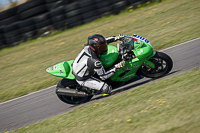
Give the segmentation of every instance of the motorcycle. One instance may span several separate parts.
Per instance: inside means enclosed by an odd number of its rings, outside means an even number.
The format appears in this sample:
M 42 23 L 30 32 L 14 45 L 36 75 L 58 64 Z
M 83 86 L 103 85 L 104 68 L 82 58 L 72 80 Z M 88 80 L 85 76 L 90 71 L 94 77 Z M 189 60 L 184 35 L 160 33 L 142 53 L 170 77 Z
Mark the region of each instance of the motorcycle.
M 120 45 L 118 42 L 117 47 L 112 45 L 108 44 L 108 50 L 105 55 L 101 55 L 100 59 L 105 69 L 105 70 L 110 68 L 121 61 L 125 61 L 126 63 L 125 67 L 119 70 L 108 79 L 105 82 L 115 88 L 121 85 L 126 82 L 131 82 L 137 77 L 159 78 L 164 76 L 170 72 L 173 66 L 173 62 L 171 58 L 167 54 L 153 50 L 152 46 L 147 39 L 143 38 L 139 36 L 129 36 L 125 35 L 121 40 Z M 54 65 L 46 69 L 47 72 L 55 76 L 64 78 L 57 84 L 56 93 L 59 99 L 64 102 L 70 104 L 79 104 L 84 103 L 88 101 L 95 95 L 100 94 L 95 90 L 82 86 L 77 83 L 73 74 L 72 73 L 72 66 L 74 59 L 69 61 L 64 61 Z M 95 77 L 99 78 L 96 74 Z

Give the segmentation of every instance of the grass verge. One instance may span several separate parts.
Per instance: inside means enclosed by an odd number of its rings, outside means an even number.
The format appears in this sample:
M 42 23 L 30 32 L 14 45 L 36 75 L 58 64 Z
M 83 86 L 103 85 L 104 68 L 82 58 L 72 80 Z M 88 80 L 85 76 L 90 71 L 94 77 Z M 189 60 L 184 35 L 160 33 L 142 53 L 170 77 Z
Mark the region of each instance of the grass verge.
M 52 35 L 27 42 L 15 47 L 0 50 L 0 102 L 3 102 L 7 100 L 21 96 L 56 84 L 61 79 L 52 76 L 46 73 L 45 69 L 50 66 L 62 61 L 74 59 L 81 50 L 86 42 L 88 36 L 96 33 L 101 34 L 107 37 L 120 34 L 121 33 L 131 35 L 135 33 L 139 35 L 143 36 L 149 40 L 156 50 L 162 49 L 199 37 L 200 33 L 200 29 L 199 25 L 200 21 L 200 7 L 199 0 L 165 0 L 160 3 L 149 4 L 143 7 L 141 7 L 135 10 L 127 10 L 118 15 L 114 15 L 97 20 L 91 23 L 61 32 Z
M 125 93 L 113 96 L 106 100 L 102 100 L 97 103 L 91 104 L 93 105 L 83 106 L 68 113 L 54 117 L 52 118 L 36 124 L 10 132 L 21 133 L 34 133 L 38 132 L 47 133 L 80 133 L 78 132 L 85 133 L 101 132 L 104 133 L 119 133 L 123 132 L 130 133 L 147 133 L 145 132 L 152 133 L 197 133 L 200 129 L 200 114 L 199 116 L 200 108 L 200 87 L 200 69 L 196 70 L 190 71 L 184 74 L 172 77 L 173 78 L 166 79 L 143 86 L 137 88 Z

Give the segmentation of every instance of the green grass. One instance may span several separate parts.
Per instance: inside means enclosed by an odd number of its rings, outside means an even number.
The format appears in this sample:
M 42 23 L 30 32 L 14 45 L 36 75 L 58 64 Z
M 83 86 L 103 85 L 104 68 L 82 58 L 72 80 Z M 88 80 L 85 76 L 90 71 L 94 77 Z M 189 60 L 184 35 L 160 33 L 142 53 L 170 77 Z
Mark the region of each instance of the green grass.
M 19 129 L 11 132 L 20 133 L 67 133 L 100 133 L 98 132 L 107 133 L 157 133 L 195 133 L 199 132 L 200 128 L 200 114 L 199 116 L 200 108 L 200 69 L 194 70 L 181 75 L 155 82 L 153 80 L 150 84 L 141 86 L 124 93 L 116 95 L 111 96 L 107 100 L 103 99 L 93 104 L 85 106 L 81 106 L 78 108 L 68 113 L 51 118 L 42 122 Z
M 200 7 L 199 0 L 165 0 L 164 2 L 149 4 L 143 7 L 141 7 L 135 10 L 127 10 L 118 15 L 114 15 L 97 20 L 91 23 L 61 32 L 56 33 L 47 37 L 41 38 L 24 43 L 18 46 L 1 50 L 0 51 L 0 101 L 1 102 L 27 94 L 56 84 L 60 79 L 50 75 L 44 70 L 48 67 L 62 61 L 74 59 L 83 47 L 83 44 L 87 42 L 87 36 L 97 33 L 102 34 L 107 37 L 117 35 L 121 33 L 131 35 L 136 33 L 148 39 L 154 47 L 157 50 L 172 46 L 198 37 L 200 36 L 200 29 L 199 25 L 200 21 Z

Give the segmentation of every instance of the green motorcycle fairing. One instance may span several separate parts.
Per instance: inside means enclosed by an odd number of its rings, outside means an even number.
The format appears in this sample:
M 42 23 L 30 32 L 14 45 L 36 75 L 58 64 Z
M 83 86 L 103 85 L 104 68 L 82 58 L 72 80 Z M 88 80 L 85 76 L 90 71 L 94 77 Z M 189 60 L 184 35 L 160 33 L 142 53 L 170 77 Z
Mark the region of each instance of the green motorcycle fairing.
M 101 55 L 100 59 L 104 67 L 104 68 L 108 68 L 114 65 L 114 63 L 118 58 L 119 57 L 117 47 L 116 47 L 112 45 L 108 45 L 108 50 L 106 54 L 105 55 Z
M 150 58 L 154 56 L 156 52 L 154 51 L 153 50 L 152 46 L 143 41 L 140 43 L 134 43 L 134 50 L 132 50 L 134 53 L 136 57 L 136 58 L 129 60 L 131 61 L 126 61 L 126 66 L 118 71 L 110 77 L 111 80 L 120 82 L 121 81 L 127 81 L 132 79 L 135 77 L 136 73 L 140 67 L 144 64 L 148 65 L 149 67 L 153 68 L 155 67 L 153 63 L 149 61 Z M 69 79 L 75 79 L 74 75 L 72 73 L 72 66 L 71 66 L 74 61 L 75 60 L 69 60 L 71 61 L 67 61 L 61 62 L 53 66 L 46 69 L 47 72 L 55 76 L 56 76 Z M 112 45 L 108 45 L 108 50 L 106 54 L 101 56 L 100 59 L 102 63 L 105 68 L 108 68 L 113 66 L 115 62 L 118 58 L 119 57 L 117 47 L 116 47 Z
M 113 81 L 118 81 L 118 82 L 122 81 L 126 81 L 130 80 L 134 78 L 139 68 L 144 64 L 152 68 L 156 67 L 155 66 L 149 59 L 154 56 L 156 52 L 153 50 L 152 46 L 144 41 L 136 41 L 134 42 L 132 37 L 130 37 L 129 39 L 128 37 L 127 43 L 131 45 L 131 42 L 134 47 L 133 51 L 136 58 L 129 60 L 131 61 L 126 61 L 126 66 L 123 68 L 119 70 L 113 75 L 109 78 Z M 117 47 L 110 45 L 108 45 L 108 51 L 106 55 L 102 55 L 101 58 L 102 63 L 105 68 L 108 68 L 114 65 L 114 63 L 117 59 L 118 58 L 118 54 Z
M 68 61 L 64 61 L 54 65 L 55 66 L 52 66 L 46 69 L 47 72 L 55 76 L 69 79 L 75 79 L 74 75 L 72 73 L 72 66 L 71 66 L 74 61 L 75 60 L 72 60 Z

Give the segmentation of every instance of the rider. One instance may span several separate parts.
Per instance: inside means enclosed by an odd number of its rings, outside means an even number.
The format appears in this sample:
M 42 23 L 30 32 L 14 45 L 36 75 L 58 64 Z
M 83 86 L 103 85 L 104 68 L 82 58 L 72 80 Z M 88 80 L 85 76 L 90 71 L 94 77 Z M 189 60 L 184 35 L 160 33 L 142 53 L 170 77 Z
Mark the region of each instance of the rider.
M 116 71 L 125 66 L 125 62 L 123 61 L 122 61 L 107 71 L 106 72 L 100 60 L 100 55 L 102 55 L 106 54 L 108 47 L 107 49 L 107 44 L 114 42 L 120 39 L 120 36 L 115 37 L 103 38 L 105 37 L 99 34 L 95 34 L 93 35 L 88 37 L 88 42 L 81 52 L 79 53 L 74 62 L 72 67 L 73 71 L 74 72 L 72 72 L 75 77 L 76 81 L 82 86 L 96 90 L 100 93 L 104 94 L 108 94 L 111 92 L 112 88 L 112 87 L 103 81 L 102 80 L 105 80 L 112 76 Z M 101 80 L 93 77 L 95 73 L 96 74 L 101 78 Z

